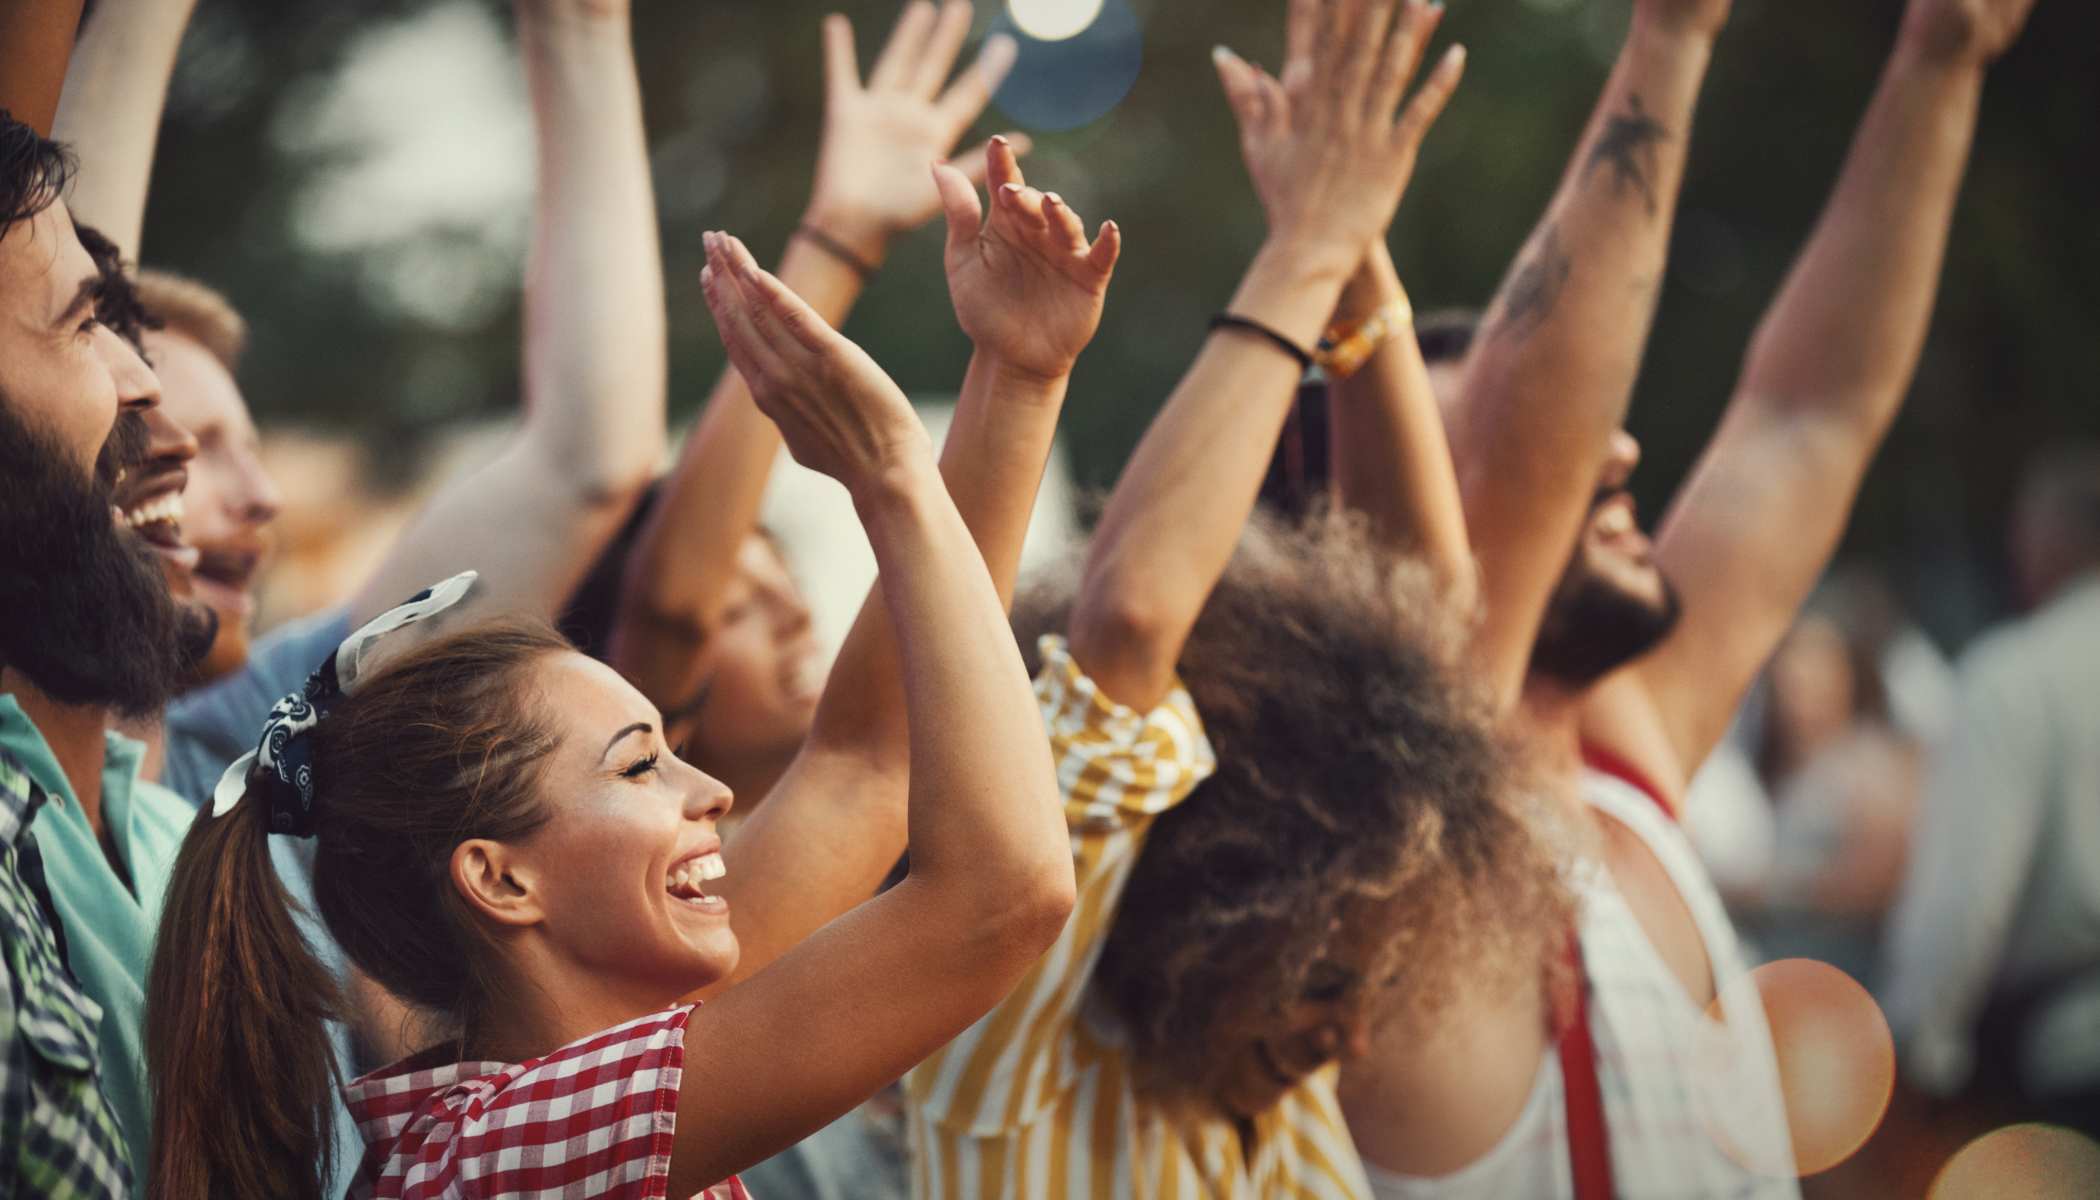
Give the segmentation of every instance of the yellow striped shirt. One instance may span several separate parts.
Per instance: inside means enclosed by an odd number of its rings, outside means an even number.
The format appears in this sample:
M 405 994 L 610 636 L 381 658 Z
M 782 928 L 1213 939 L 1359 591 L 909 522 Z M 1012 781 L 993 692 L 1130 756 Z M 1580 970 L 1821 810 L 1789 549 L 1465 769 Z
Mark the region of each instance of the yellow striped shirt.
M 1042 641 L 1044 667 L 1035 684 L 1063 790 L 1077 874 L 1078 903 L 1060 938 L 1005 1002 L 907 1076 L 915 1195 L 923 1200 L 1172 1200 L 1301 1197 L 1307 1200 L 1368 1200 L 1369 1188 L 1335 1100 L 1333 1065 L 1307 1079 L 1252 1123 L 1254 1146 L 1245 1148 L 1233 1123 L 1223 1118 L 1176 1122 L 1136 1097 L 1116 1020 L 1090 999 L 1090 976 L 1153 817 L 1180 802 L 1216 765 L 1192 700 L 1178 684 L 1159 707 L 1144 715 L 1106 699 L 1072 661 L 1061 637 Z

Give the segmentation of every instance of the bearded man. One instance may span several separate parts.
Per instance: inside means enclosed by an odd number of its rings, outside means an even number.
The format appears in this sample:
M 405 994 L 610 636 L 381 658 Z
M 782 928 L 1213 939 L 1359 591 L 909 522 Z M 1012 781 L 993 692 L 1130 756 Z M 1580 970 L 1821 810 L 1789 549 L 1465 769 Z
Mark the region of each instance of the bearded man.
M 169 870 L 194 810 L 175 795 L 139 778 L 140 744 L 104 729 L 107 712 L 142 715 L 159 712 L 215 632 L 210 611 L 181 604 L 168 591 L 163 566 L 195 554 L 138 517 L 178 490 L 196 442 L 158 412 L 159 383 L 129 340 L 137 304 L 102 240 L 75 227 L 59 195 L 68 166 L 65 152 L 27 126 L 0 113 L 0 746 L 12 793 L 36 798 L 29 819 L 64 966 L 90 1003 L 102 1086 L 122 1141 L 116 1152 L 134 1166 L 145 1163 L 152 1127 L 142 1048 L 143 983 Z

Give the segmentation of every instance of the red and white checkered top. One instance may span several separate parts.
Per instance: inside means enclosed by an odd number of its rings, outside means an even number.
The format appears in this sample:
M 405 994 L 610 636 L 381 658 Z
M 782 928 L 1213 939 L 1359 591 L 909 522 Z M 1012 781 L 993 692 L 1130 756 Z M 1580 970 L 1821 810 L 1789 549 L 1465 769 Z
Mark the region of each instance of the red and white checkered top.
M 473 1197 L 477 1200 L 583 1200 L 602 1197 L 659 1200 L 665 1198 L 683 1059 L 683 1035 L 692 1006 L 679 1006 L 600 1032 L 529 1063 L 442 1062 L 442 1049 L 426 1052 L 354 1081 L 343 1092 L 368 1149 L 349 1193 L 351 1200 L 430 1200 Z M 732 1176 L 693 1200 L 750 1200 L 740 1180 Z

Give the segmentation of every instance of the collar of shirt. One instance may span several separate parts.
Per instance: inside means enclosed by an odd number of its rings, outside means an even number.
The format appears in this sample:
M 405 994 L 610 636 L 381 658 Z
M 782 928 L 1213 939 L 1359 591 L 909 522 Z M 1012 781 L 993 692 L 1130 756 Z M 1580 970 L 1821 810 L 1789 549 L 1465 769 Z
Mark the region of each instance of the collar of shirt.
M 53 806 L 79 805 L 76 794 L 45 739 L 11 693 L 0 694 L 0 746 L 12 754 L 29 777 L 44 790 Z M 118 851 L 129 861 L 131 854 L 128 837 L 132 791 L 139 780 L 145 749 L 143 743 L 112 731 L 105 731 L 102 800 L 103 822 L 117 842 Z

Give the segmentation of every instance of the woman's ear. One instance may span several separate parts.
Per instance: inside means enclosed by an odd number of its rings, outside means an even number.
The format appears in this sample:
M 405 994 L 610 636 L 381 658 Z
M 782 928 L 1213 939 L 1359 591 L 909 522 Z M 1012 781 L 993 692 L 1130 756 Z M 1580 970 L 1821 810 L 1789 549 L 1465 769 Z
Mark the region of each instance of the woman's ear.
M 501 924 L 523 928 L 544 920 L 532 870 L 504 843 L 477 838 L 461 843 L 451 855 L 450 872 L 455 889 L 478 911 Z

